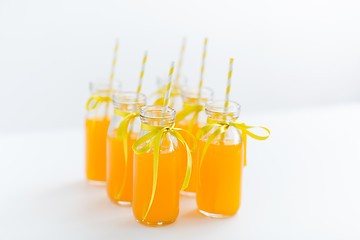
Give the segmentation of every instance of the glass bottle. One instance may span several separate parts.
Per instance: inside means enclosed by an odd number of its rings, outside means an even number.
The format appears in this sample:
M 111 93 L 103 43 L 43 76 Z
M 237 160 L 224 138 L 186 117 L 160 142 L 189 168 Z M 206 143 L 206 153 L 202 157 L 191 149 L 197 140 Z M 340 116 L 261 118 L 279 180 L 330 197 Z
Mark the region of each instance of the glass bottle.
M 201 96 L 199 96 L 199 92 L 197 87 L 187 87 L 182 90 L 183 108 L 182 110 L 199 109 L 204 108 L 200 111 L 193 112 L 188 115 L 183 119 L 176 123 L 176 127 L 178 127 L 190 131 L 195 137 L 200 128 L 206 125 L 206 119 L 205 106 L 206 102 L 213 100 L 213 89 L 203 87 L 201 91 Z M 192 153 L 192 169 L 190 181 L 188 187 L 180 194 L 187 196 L 195 196 L 196 192 L 197 181 L 198 173 L 198 152 L 196 148 Z M 183 179 L 185 177 L 186 167 L 186 162 L 181 160 L 180 165 L 180 179 Z M 186 151 L 183 145 L 180 145 L 180 150 L 182 158 L 186 158 Z M 191 144 L 192 139 L 189 139 L 189 135 L 184 135 L 185 140 Z
M 89 184 L 94 185 L 105 186 L 106 182 L 106 140 L 107 132 L 113 112 L 113 107 L 112 102 L 108 100 L 113 93 L 120 90 L 120 82 L 114 82 L 111 88 L 108 82 L 90 82 L 91 101 L 89 101 L 89 105 L 94 107 L 87 111 L 85 122 L 85 141 L 86 175 Z
M 242 172 L 244 161 L 244 146 L 240 131 L 231 125 L 226 132 L 217 136 L 210 144 L 199 167 L 199 171 L 198 186 L 196 196 L 196 200 L 199 211 L 206 216 L 217 218 L 221 218 L 230 216 L 236 214 L 240 206 L 241 194 Z M 225 122 L 232 122 L 238 119 L 240 111 L 240 104 L 230 101 L 227 111 L 224 110 L 224 101 L 215 101 L 206 103 L 206 113 L 209 120 L 213 120 Z M 211 134 L 219 128 L 215 126 L 211 131 L 202 137 L 199 141 L 199 156 L 201 160 L 205 144 Z
M 134 163 L 133 214 L 136 220 L 140 223 L 152 226 L 156 226 L 169 224 L 175 221 L 179 212 L 179 191 L 180 193 L 178 170 L 178 140 L 168 133 L 163 136 L 161 142 L 159 156 L 158 172 L 154 197 L 152 204 L 150 205 L 153 187 L 154 148 L 154 147 L 142 154 L 135 154 Z M 162 115 L 163 106 L 156 105 L 142 107 L 140 110 L 140 120 L 143 125 L 172 127 L 175 121 L 175 110 L 169 107 L 166 113 Z M 139 138 L 150 132 L 142 129 Z
M 120 92 L 113 95 L 112 101 L 115 109 L 115 113 L 111 121 L 107 138 L 107 194 L 111 201 L 120 205 L 131 205 L 133 192 L 133 159 L 134 153 L 131 147 L 138 137 L 140 130 L 140 122 L 139 117 L 135 115 L 135 114 L 139 112 L 140 108 L 146 104 L 146 98 L 144 94 L 138 94 L 135 92 Z M 121 136 L 117 137 L 118 129 L 121 123 L 128 114 L 134 114 L 130 120 L 126 130 L 128 135 L 126 140 Z M 127 151 L 124 151 L 124 140 L 126 145 Z

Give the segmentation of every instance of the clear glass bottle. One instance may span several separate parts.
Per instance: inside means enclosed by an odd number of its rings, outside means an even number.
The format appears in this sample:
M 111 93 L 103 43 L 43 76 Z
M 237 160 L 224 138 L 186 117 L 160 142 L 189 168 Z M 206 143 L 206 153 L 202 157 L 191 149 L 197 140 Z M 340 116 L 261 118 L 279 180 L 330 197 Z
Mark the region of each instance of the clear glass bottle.
M 125 140 L 121 137 L 117 139 L 117 134 L 119 126 L 127 114 L 135 114 L 139 112 L 140 108 L 146 105 L 146 96 L 142 94 L 137 95 L 136 92 L 120 92 L 113 95 L 112 101 L 115 109 L 115 113 L 111 121 L 107 138 L 107 190 L 108 196 L 112 202 L 121 205 L 131 205 L 133 194 L 133 161 L 134 153 L 131 147 L 138 137 L 140 130 L 140 121 L 139 117 L 132 117 L 129 123 L 127 131 L 128 135 L 127 140 Z M 124 150 L 124 141 L 126 141 L 126 153 Z M 125 152 L 128 157 L 126 159 Z
M 203 87 L 201 91 L 201 97 L 199 96 L 199 92 L 197 87 L 187 87 L 182 90 L 182 97 L 184 102 L 182 110 L 180 113 L 185 110 L 195 109 L 195 108 L 199 109 L 203 108 L 203 110 L 194 112 L 188 115 L 183 119 L 176 123 L 176 127 L 178 127 L 190 131 L 195 137 L 200 128 L 206 125 L 206 119 L 205 106 L 206 102 L 213 100 L 213 89 Z M 197 148 L 192 154 L 192 169 L 190 181 L 188 187 L 180 194 L 187 196 L 195 196 L 196 192 L 198 172 L 198 153 Z M 185 177 L 186 167 L 186 161 L 180 161 L 180 179 L 183 179 Z M 186 151 L 182 144 L 180 146 L 180 150 L 182 154 L 182 158 L 186 158 Z M 185 140 L 190 143 L 192 142 L 188 135 L 184 135 Z
M 242 172 L 244 161 L 244 146 L 240 132 L 237 128 L 230 126 L 226 132 L 217 136 L 210 144 L 205 154 L 201 165 L 199 165 L 199 172 L 198 185 L 196 197 L 197 205 L 199 210 L 203 215 L 216 218 L 221 218 L 235 215 L 240 206 L 241 194 Z M 230 101 L 227 111 L 224 110 L 224 101 L 214 101 L 206 103 L 206 112 L 208 119 L 226 122 L 232 122 L 238 119 L 240 111 L 240 104 Z M 219 127 L 214 127 L 211 131 L 202 137 L 199 141 L 199 157 L 201 158 L 205 144 L 209 137 Z
M 154 150 L 154 147 L 142 154 L 136 154 L 134 158 L 134 173 L 133 214 L 138 222 L 146 225 L 155 226 L 170 224 L 176 220 L 179 212 L 179 192 L 180 192 L 178 171 L 179 153 L 178 142 L 176 138 L 168 133 L 161 139 L 157 179 L 153 203 L 150 205 L 153 187 Z M 172 127 L 175 121 L 175 110 L 170 106 L 164 116 L 162 113 L 163 106 L 155 105 L 142 107 L 140 110 L 140 119 L 142 124 L 153 126 L 159 126 Z M 140 138 L 149 132 L 142 129 L 138 138 Z
M 120 82 L 113 82 L 113 86 L 111 88 L 108 82 L 90 82 L 91 102 L 89 102 L 90 108 L 87 112 L 85 122 L 85 140 L 86 146 L 85 150 L 86 168 L 86 176 L 89 184 L 99 186 L 105 186 L 106 182 L 106 140 L 107 132 L 113 112 L 113 106 L 111 101 L 106 101 L 106 99 L 111 97 L 112 94 L 120 90 Z M 95 106 L 93 109 L 90 107 Z

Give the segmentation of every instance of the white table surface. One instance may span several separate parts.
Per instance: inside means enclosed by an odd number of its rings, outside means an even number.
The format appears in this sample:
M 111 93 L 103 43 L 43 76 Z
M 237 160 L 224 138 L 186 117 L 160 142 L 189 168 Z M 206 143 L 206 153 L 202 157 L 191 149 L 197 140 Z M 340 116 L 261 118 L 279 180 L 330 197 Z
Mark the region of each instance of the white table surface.
M 242 206 L 237 215 L 227 219 L 212 219 L 204 217 L 196 212 L 195 199 L 182 197 L 180 204 L 180 215 L 175 223 L 165 227 L 157 228 L 146 227 L 135 222 L 130 208 L 116 206 L 108 200 L 104 188 L 86 186 L 84 178 L 84 134 L 82 129 L 64 130 L 7 135 L 0 136 L 0 178 L 1 186 L 0 209 L 0 239 L 179 239 L 346 239 L 360 239 L 360 104 L 353 104 L 307 109 L 278 113 L 267 113 L 243 117 L 248 124 L 262 124 L 271 130 L 271 137 L 265 141 L 248 140 L 248 166 L 244 169 Z

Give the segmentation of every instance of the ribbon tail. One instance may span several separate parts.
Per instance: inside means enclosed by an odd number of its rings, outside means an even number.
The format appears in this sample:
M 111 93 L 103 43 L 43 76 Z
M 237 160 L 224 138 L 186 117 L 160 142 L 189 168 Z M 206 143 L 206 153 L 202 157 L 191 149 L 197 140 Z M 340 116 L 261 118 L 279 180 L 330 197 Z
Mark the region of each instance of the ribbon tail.
M 212 130 L 214 126 L 217 126 L 215 125 L 207 125 L 203 127 L 197 132 L 196 137 L 198 139 L 199 139 L 205 135 Z
M 176 131 L 174 130 L 170 133 L 175 137 L 185 146 L 187 154 L 187 165 L 186 172 L 183 184 L 182 183 L 181 191 L 183 191 L 188 187 L 190 180 L 192 169 L 192 157 L 191 152 L 189 148 L 181 134 L 180 134 Z
M 182 131 L 190 136 L 193 142 L 193 145 L 191 149 L 189 148 L 191 152 L 194 152 L 197 148 L 197 138 L 189 131 L 184 129 L 178 128 L 174 128 L 174 130 L 178 131 Z M 180 135 L 183 137 L 183 136 L 181 133 Z
M 155 138 L 154 150 L 153 167 L 153 178 L 152 191 L 150 200 L 148 208 L 143 218 L 143 220 L 145 220 L 153 203 L 155 195 L 157 181 L 158 173 L 159 158 L 160 150 L 160 144 L 163 134 L 163 132 L 160 132 Z
M 200 112 L 199 111 L 195 111 L 194 115 L 190 121 L 189 126 L 189 131 L 192 131 L 192 129 L 197 119 Z

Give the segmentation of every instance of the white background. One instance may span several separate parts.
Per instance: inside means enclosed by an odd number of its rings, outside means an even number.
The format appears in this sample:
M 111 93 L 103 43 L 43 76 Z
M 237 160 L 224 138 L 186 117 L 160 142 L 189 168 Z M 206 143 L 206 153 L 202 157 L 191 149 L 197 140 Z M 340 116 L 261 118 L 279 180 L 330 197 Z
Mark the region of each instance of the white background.
M 19 1 L 1 0 L 0 5 L 0 168 L 0 239 L 167 239 L 173 238 L 222 239 L 360 239 L 360 194 L 359 190 L 360 146 L 359 135 L 360 105 L 360 1 L 335 1 L 315 0 L 293 1 L 286 0 L 222 1 L 114 1 L 39 1 Z M 155 90 L 156 78 L 166 76 L 171 61 L 177 61 L 183 36 L 188 40 L 182 72 L 193 86 L 199 81 L 202 45 L 205 36 L 209 38 L 204 84 L 215 90 L 217 99 L 224 97 L 229 57 L 235 58 L 231 98 L 242 103 L 242 120 L 251 125 L 262 125 L 271 129 L 271 137 L 265 141 L 248 140 L 248 165 L 244 171 L 243 200 L 241 209 L 235 217 L 224 220 L 215 220 L 203 217 L 196 213 L 193 199 L 181 198 L 180 215 L 176 223 L 165 228 L 147 228 L 135 223 L 129 208 L 120 208 L 110 203 L 103 189 L 86 186 L 84 179 L 84 137 L 83 128 L 86 102 L 89 96 L 88 81 L 109 78 L 115 37 L 119 37 L 120 44 L 116 78 L 120 79 L 124 90 L 135 90 L 144 49 L 149 51 L 143 90 L 148 94 Z
M 187 76 L 191 85 L 198 85 L 204 36 L 208 38 L 208 55 L 205 73 L 205 84 L 216 90 L 216 98 L 224 97 L 229 57 L 235 58 L 231 98 L 242 103 L 244 113 L 292 109 L 298 107 L 360 100 L 360 27 L 360 2 L 355 0 L 315 0 L 293 1 L 284 0 L 226 1 L 194 1 L 190 0 L 172 1 L 89 1 L 79 0 L 49 1 L 45 0 L 19 1 L 1 0 L 0 5 L 0 100 L 1 104 L 0 133 L 57 128 L 78 127 L 83 125 L 86 101 L 89 96 L 88 81 L 109 78 L 115 37 L 120 37 L 120 47 L 116 77 L 122 80 L 123 90 L 135 90 L 139 74 L 143 53 L 147 49 L 149 54 L 144 81 L 144 92 L 149 93 L 155 90 L 156 78 L 166 76 L 171 61 L 177 61 L 182 39 L 185 35 L 188 39 L 182 74 Z

